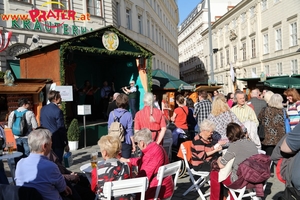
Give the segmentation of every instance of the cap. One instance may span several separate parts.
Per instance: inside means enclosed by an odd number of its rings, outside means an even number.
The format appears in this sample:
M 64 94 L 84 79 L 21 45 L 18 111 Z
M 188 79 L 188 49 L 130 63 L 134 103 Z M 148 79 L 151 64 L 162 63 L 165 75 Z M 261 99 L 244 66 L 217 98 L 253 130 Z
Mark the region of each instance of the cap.
M 136 81 L 132 80 L 130 81 L 130 85 L 131 83 L 135 84 L 135 82 Z

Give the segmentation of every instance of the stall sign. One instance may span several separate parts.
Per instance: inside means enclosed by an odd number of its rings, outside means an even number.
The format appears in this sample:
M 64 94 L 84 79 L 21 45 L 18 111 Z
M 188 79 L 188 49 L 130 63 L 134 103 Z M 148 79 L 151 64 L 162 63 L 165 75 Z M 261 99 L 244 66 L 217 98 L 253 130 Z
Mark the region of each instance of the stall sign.
M 55 89 L 57 91 L 59 91 L 62 99 L 62 101 L 66 102 L 69 101 L 73 101 L 73 87 L 71 86 L 56 86 Z

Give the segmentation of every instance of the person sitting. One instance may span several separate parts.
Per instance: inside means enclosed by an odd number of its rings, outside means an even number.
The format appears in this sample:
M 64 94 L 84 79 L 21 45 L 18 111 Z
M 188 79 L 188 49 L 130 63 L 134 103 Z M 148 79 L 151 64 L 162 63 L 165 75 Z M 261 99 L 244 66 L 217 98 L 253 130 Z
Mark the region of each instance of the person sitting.
M 101 137 L 98 143 L 102 157 L 105 161 L 104 163 L 98 166 L 98 168 L 94 168 L 92 172 L 92 180 L 91 187 L 92 191 L 97 193 L 100 197 L 103 197 L 102 191 L 105 182 L 109 181 L 113 181 L 126 179 L 130 178 L 130 168 L 126 163 L 120 162 L 117 158 L 119 155 L 121 148 L 121 143 L 118 137 L 115 137 L 108 135 Z M 126 195 L 121 197 L 114 197 L 115 200 L 120 199 L 124 200 L 129 199 L 131 195 Z
M 47 157 L 51 150 L 52 141 L 51 138 L 51 132 L 47 129 L 39 129 L 31 132 L 28 136 L 28 144 L 31 152 L 28 157 L 21 159 L 17 164 L 15 175 L 16 186 L 34 187 L 42 196 L 44 200 L 52 200 L 54 199 L 59 200 L 63 199 L 67 196 L 72 194 L 71 190 L 66 184 L 65 180 L 63 176 L 60 172 L 56 164 L 50 161 Z M 62 195 L 61 197 L 60 192 Z
M 247 138 L 240 125 L 236 123 L 229 123 L 226 130 L 228 139 L 230 143 L 228 148 L 225 154 L 221 157 L 219 157 L 217 161 L 219 168 L 223 169 L 231 159 L 236 158 L 233 162 L 231 175 L 227 179 L 223 181 L 223 184 L 228 185 L 232 183 L 238 179 L 237 172 L 238 167 L 240 163 L 241 163 L 249 157 L 258 153 L 255 143 Z M 211 193 L 210 200 L 219 200 L 221 195 L 221 185 L 218 180 L 219 171 L 212 170 L 210 174 L 211 188 Z
M 217 160 L 219 156 L 219 151 L 223 150 L 222 149 L 222 145 L 226 143 L 225 141 L 213 141 L 212 139 L 212 135 L 214 131 L 215 127 L 215 123 L 211 121 L 207 119 L 203 120 L 200 126 L 200 133 L 196 135 L 192 141 L 191 149 L 192 153 L 191 164 L 194 170 L 197 171 L 211 171 L 212 162 Z
M 123 158 L 119 159 L 124 162 L 128 162 L 133 165 L 138 167 L 138 173 L 137 177 L 147 177 L 149 182 L 149 186 L 145 194 L 145 199 L 152 199 L 154 198 L 158 182 L 156 178 L 157 173 L 159 168 L 160 167 L 169 163 L 168 155 L 167 154 L 163 147 L 152 140 L 152 134 L 150 130 L 146 128 L 136 132 L 134 136 L 134 140 L 142 152 L 141 157 L 127 159 Z M 162 182 L 162 187 L 158 196 L 159 199 L 163 199 L 171 197 L 174 191 L 174 184 L 171 176 L 167 176 L 169 177 L 164 178 Z

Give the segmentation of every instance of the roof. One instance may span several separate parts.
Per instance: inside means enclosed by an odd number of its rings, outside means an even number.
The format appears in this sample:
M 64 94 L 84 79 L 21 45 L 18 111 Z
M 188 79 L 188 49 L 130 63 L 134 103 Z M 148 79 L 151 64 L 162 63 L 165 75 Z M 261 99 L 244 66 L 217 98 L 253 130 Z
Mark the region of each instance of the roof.
M 13 84 L 15 85 L 10 86 L 2 84 L 0 84 L 0 94 L 35 94 L 40 93 L 47 83 L 52 83 L 52 81 L 47 79 L 19 79 Z M 4 79 L 0 79 L 0 83 L 4 83 Z
M 63 46 L 67 46 L 71 50 L 78 50 L 83 51 L 89 48 L 89 52 L 105 54 L 112 55 L 116 54 L 119 55 L 130 55 L 138 57 L 138 56 L 142 56 L 146 58 L 150 56 L 154 55 L 154 53 L 150 51 L 137 42 L 120 31 L 116 28 L 111 25 L 109 26 L 103 27 L 87 33 L 83 34 L 67 39 L 47 45 L 40 48 L 36 49 L 20 54 L 15 57 L 20 58 L 24 58 L 29 57 L 33 55 L 42 54 L 50 50 L 59 49 Z M 119 45 L 116 51 L 110 51 L 105 48 L 102 42 L 102 36 L 106 31 L 110 31 L 116 33 L 119 38 Z
M 197 91 L 203 90 L 206 91 L 210 91 L 211 92 L 219 89 L 223 87 L 221 86 L 212 86 L 202 85 L 198 87 L 194 90 Z

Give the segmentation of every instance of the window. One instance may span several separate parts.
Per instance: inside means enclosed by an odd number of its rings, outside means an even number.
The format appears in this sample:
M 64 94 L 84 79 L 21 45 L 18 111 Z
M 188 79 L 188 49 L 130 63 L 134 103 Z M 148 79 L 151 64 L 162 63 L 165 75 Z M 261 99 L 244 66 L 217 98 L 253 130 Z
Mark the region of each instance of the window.
M 278 63 L 276 64 L 277 68 L 277 71 L 278 75 L 282 75 L 283 74 L 282 71 L 282 63 Z
M 216 52 L 215 57 L 215 69 L 219 68 L 218 67 L 218 57 Z
M 223 83 L 223 75 L 220 75 L 220 78 L 219 83 Z
M 274 46 L 276 46 L 275 49 L 277 50 L 281 50 L 282 48 L 282 40 L 281 29 L 280 28 L 276 30 L 275 31 L 275 39 L 276 37 L 275 41 L 276 45 Z
M 126 9 L 126 25 L 127 29 L 130 29 L 131 31 L 131 10 L 130 9 Z
M 269 77 L 270 73 L 269 65 L 265 65 L 265 69 L 264 72 L 267 77 L 268 75 Z
M 140 34 L 143 34 L 143 30 L 142 21 L 142 15 L 138 15 L 138 30 Z
M 237 47 L 235 46 L 233 47 L 234 57 L 234 61 L 236 64 L 237 58 Z
M 254 17 L 255 13 L 255 7 L 254 6 L 249 9 L 250 14 L 250 18 Z
M 229 64 L 230 63 L 229 52 L 229 48 L 227 48 L 226 51 L 226 64 Z
M 297 45 L 297 23 L 295 22 L 291 24 L 290 25 L 290 45 L 293 46 Z
M 241 23 L 244 23 L 246 21 L 246 17 L 245 13 L 242 13 L 241 16 Z
M 55 9 L 70 10 L 69 4 L 70 6 L 69 0 L 54 0 L 51 2 L 57 2 L 61 4 L 55 4 L 53 3 L 51 4 L 52 6 L 53 11 Z M 29 1 L 25 1 L 23 2 L 27 2 Z M 61 5 L 62 4 L 64 5 Z
M 253 77 L 257 76 L 256 72 L 256 68 L 254 68 L 256 67 L 252 68 L 252 77 L 255 76 Z
M 152 24 L 151 28 L 152 26 L 152 33 L 151 38 L 154 42 L 154 25 Z
M 220 55 L 220 61 L 221 67 L 220 65 L 221 69 L 224 65 L 223 60 L 223 52 L 221 50 Z
M 116 2 L 116 6 L 117 18 L 117 25 L 120 26 L 121 24 L 120 11 L 120 6 L 119 2 Z
M 243 61 L 247 60 L 246 59 L 246 43 L 244 43 L 243 42 L 242 47 Z
M 102 0 L 87 0 L 87 12 L 91 15 L 102 17 L 103 16 L 102 11 Z
M 262 0 L 261 4 L 262 8 L 262 12 L 263 11 L 267 9 L 267 0 Z
M 150 35 L 150 20 L 147 20 L 147 35 L 150 39 L 151 38 Z
M 270 53 L 269 52 L 268 38 L 268 34 L 264 34 L 263 37 L 263 42 L 264 50 L 264 54 Z
M 252 58 L 255 58 L 256 56 L 256 52 L 255 39 L 253 39 L 251 40 L 252 54 Z
M 158 43 L 158 31 L 156 27 L 156 36 L 155 41 L 157 45 Z
M 295 60 L 291 60 L 291 70 L 293 74 L 298 74 L 298 68 L 297 59 L 293 59 Z

